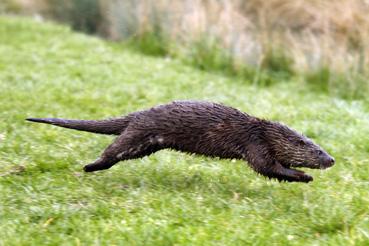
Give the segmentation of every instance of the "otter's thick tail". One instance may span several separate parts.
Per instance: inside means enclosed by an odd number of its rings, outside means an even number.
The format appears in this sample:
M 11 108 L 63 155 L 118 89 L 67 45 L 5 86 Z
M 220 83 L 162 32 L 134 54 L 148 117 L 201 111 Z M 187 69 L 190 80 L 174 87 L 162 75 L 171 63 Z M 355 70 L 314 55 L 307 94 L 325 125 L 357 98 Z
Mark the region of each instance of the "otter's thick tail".
M 33 122 L 49 124 L 61 127 L 84 131 L 102 134 L 113 135 L 118 135 L 123 132 L 128 125 L 130 121 L 126 118 L 119 118 L 103 120 L 71 120 L 67 119 L 49 118 L 27 118 L 26 120 Z

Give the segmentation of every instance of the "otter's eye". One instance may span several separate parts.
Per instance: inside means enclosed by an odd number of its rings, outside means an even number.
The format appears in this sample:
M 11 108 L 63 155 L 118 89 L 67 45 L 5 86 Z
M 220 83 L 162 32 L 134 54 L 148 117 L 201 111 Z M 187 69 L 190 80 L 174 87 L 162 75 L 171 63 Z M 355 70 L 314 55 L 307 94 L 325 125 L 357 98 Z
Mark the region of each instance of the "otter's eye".
M 318 150 L 317 154 L 318 152 L 318 155 L 322 155 L 323 153 L 323 151 L 322 150 Z

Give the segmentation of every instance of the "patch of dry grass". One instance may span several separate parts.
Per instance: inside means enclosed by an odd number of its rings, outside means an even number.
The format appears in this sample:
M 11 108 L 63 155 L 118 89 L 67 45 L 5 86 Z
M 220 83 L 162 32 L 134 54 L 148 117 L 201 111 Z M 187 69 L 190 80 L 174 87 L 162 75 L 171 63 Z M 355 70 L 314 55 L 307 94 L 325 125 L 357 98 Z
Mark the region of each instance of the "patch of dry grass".
M 215 41 L 226 52 L 232 56 L 232 66 L 236 68 L 245 64 L 255 67 L 264 67 L 276 52 L 281 53 L 290 59 L 295 72 L 312 73 L 318 73 L 327 68 L 335 76 L 330 76 L 330 80 L 322 83 L 328 83 L 328 87 L 336 87 L 337 82 L 344 83 L 344 88 L 355 91 L 369 86 L 357 76 L 368 74 L 369 54 L 369 2 L 364 0 L 312 1 L 294 0 L 290 1 L 280 0 L 260 1 L 256 0 L 244 1 L 237 0 L 227 1 L 205 1 L 197 0 L 177 1 L 161 0 L 155 1 L 149 0 L 131 1 L 103 1 L 106 24 L 109 28 L 107 35 L 114 39 L 125 38 L 129 36 L 141 36 L 145 33 L 155 31 L 159 28 L 166 37 L 182 47 L 188 47 L 192 48 L 193 44 L 206 38 Z
M 60 6 L 60 2 L 53 0 L 12 0 L 34 11 L 55 16 L 55 9 L 59 9 L 57 19 L 62 15 L 69 16 L 74 27 L 82 29 L 87 27 L 112 40 L 132 38 L 139 43 L 140 48 L 148 53 L 169 54 L 188 58 L 201 68 L 215 68 L 219 70 L 229 70 L 233 73 L 244 73 L 245 67 L 260 70 L 285 71 L 303 75 L 303 81 L 334 93 L 347 94 L 352 97 L 365 95 L 369 90 L 369 83 L 365 81 L 369 71 L 369 0 L 339 0 L 335 1 L 323 0 L 270 0 L 266 1 L 252 0 L 245 1 L 239 0 L 220 1 L 198 0 L 172 1 L 168 0 L 108 0 L 78 1 L 79 5 L 70 0 L 63 1 L 64 11 Z M 89 5 L 98 10 L 92 18 L 86 9 Z M 198 43 L 203 43 L 199 53 Z M 96 22 L 97 14 L 100 19 Z
M 364 0 L 312 1 L 295 0 L 291 1 L 279 0 L 261 1 L 257 0 L 243 1 L 236 0 L 230 1 L 204 1 L 198 0 L 176 1 L 160 0 L 156 1 L 148 0 L 132 1 L 101 1 L 106 16 L 106 20 L 111 26 L 108 35 L 113 38 L 124 38 L 128 35 L 138 35 L 148 31 L 152 31 L 159 25 L 171 39 L 187 43 L 206 36 L 212 36 L 221 42 L 223 47 L 233 52 L 236 57 L 242 58 L 251 64 L 260 63 L 270 47 L 276 46 L 285 50 L 294 60 L 297 67 L 301 69 L 308 69 L 318 66 L 327 65 L 342 70 L 347 69 L 348 65 L 356 69 L 364 69 L 368 63 L 369 47 L 369 2 Z M 122 28 L 129 29 L 129 25 L 135 25 L 131 33 L 121 33 Z M 132 23 L 127 23 L 122 20 L 129 16 Z

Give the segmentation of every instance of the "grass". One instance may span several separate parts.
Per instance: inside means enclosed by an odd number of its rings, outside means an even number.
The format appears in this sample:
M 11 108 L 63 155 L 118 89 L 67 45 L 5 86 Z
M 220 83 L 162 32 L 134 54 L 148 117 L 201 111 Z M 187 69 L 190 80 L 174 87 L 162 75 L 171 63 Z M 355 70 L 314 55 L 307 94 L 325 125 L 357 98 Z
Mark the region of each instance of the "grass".
M 258 0 L 200 1 L 177 1 L 157 0 L 154 5 L 151 0 L 130 1 L 106 1 L 100 5 L 100 13 L 104 16 L 98 32 L 107 38 L 124 40 L 130 37 L 142 52 L 170 55 L 187 61 L 201 69 L 209 71 L 219 70 L 243 77 L 253 75 L 252 82 L 261 85 L 268 85 L 293 76 L 314 87 L 322 82 L 314 79 L 325 75 L 326 71 L 331 74 L 327 82 L 323 82 L 322 89 L 332 95 L 350 99 L 366 99 L 369 92 L 369 84 L 366 79 L 369 75 L 369 20 L 368 16 L 369 4 L 364 0 L 313 1 L 295 0 L 290 1 L 280 0 L 262 1 Z M 266 78 L 264 73 L 275 73 Z M 76 11 L 79 19 L 81 11 Z
M 55 20 L 71 26 L 75 30 L 81 31 L 116 41 L 122 41 L 141 53 L 157 56 L 169 56 L 208 72 L 219 72 L 234 76 L 260 86 L 266 86 L 286 80 L 299 81 L 332 96 L 356 100 L 368 98 L 369 84 L 366 79 L 369 75 L 369 19 L 368 15 L 369 7 L 367 0 L 308 1 L 300 0 L 272 0 L 266 1 L 252 0 L 206 1 L 190 0 L 186 1 L 150 0 L 122 0 L 110 1 L 88 0 L 70 1 L 46 0 L 3 0 L 0 4 L 0 13 L 20 14 Z
M 144 56 L 129 49 L 123 49 L 92 37 L 74 33 L 65 27 L 18 18 L 0 17 L 0 216 L 0 245 L 252 245 L 368 245 L 369 241 L 369 180 L 369 104 L 365 101 L 347 101 L 315 93 L 298 83 L 287 82 L 259 88 L 235 79 L 194 69 L 175 60 Z M 311 184 L 281 183 L 267 180 L 257 175 L 241 161 L 217 160 L 165 150 L 145 158 L 123 162 L 106 171 L 90 174 L 82 173 L 82 166 L 98 157 L 104 147 L 113 140 L 109 137 L 24 122 L 25 117 L 53 117 L 97 119 L 121 115 L 175 99 L 202 99 L 225 103 L 257 116 L 283 122 L 311 137 L 336 158 L 336 166 L 326 171 L 308 170 L 316 178 Z

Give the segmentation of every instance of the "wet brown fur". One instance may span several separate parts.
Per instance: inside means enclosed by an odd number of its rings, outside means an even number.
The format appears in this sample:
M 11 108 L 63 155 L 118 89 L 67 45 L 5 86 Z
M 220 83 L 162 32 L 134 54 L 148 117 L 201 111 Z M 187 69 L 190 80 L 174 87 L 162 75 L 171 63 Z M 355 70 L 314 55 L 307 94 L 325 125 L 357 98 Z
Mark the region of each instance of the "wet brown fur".
M 251 116 L 236 109 L 219 104 L 199 101 L 177 101 L 172 103 L 151 108 L 147 110 L 135 112 L 121 118 L 99 121 L 69 120 L 48 118 L 44 119 L 30 118 L 26 120 L 51 124 L 63 127 L 92 132 L 106 134 L 118 135 L 114 142 L 104 150 L 100 158 L 93 163 L 83 167 L 86 172 L 108 169 L 119 161 L 138 158 L 149 155 L 159 150 L 168 148 L 180 151 L 214 157 L 245 160 L 255 171 L 267 177 L 285 181 L 308 182 L 314 179 L 302 171 L 290 167 L 326 168 L 333 165 L 334 161 L 323 149 L 304 136 L 282 124 L 261 119 Z

